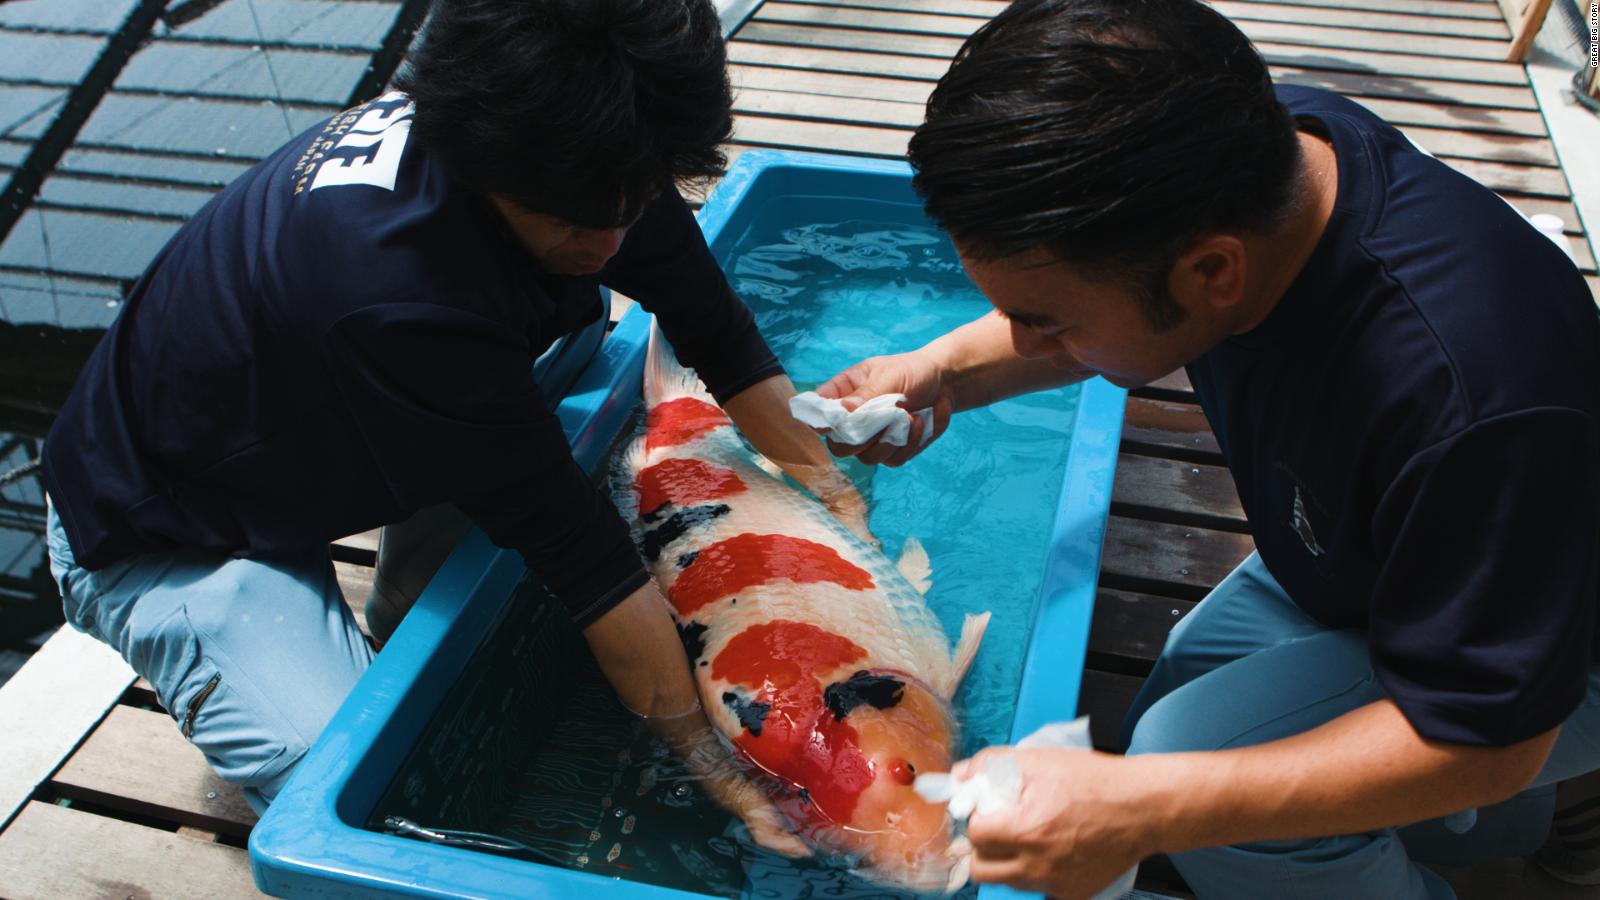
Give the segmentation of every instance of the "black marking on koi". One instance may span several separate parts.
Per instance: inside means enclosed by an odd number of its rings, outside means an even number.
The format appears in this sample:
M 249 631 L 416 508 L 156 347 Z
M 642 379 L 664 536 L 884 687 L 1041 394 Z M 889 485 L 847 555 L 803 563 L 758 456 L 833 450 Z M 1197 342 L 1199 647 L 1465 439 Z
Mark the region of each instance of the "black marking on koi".
M 729 690 L 722 695 L 722 700 L 736 716 L 742 726 L 754 736 L 759 737 L 766 717 L 771 709 L 771 704 L 752 700 L 747 700 Z
M 798 790 L 798 796 L 803 805 L 810 805 L 812 801 L 809 790 L 803 787 Z
M 833 712 L 836 722 L 841 721 L 853 710 L 863 704 L 868 704 L 878 709 L 887 709 L 896 705 L 902 700 L 904 683 L 891 676 L 873 674 L 864 670 L 854 673 L 847 681 L 831 684 L 825 690 L 824 697 L 827 707 Z
M 665 547 L 694 527 L 728 514 L 731 510 L 727 504 L 719 504 L 678 509 L 659 525 L 644 532 L 640 542 L 640 552 L 651 563 L 656 562 Z M 651 515 L 658 516 L 665 507 L 664 505 Z
M 678 559 L 677 566 L 681 569 L 686 568 L 694 562 L 699 555 L 699 551 L 695 551 L 681 555 Z
M 708 628 L 706 624 L 698 622 L 693 622 L 686 624 L 678 624 L 677 628 L 679 636 L 690 661 L 698 661 L 705 650 L 704 636 Z

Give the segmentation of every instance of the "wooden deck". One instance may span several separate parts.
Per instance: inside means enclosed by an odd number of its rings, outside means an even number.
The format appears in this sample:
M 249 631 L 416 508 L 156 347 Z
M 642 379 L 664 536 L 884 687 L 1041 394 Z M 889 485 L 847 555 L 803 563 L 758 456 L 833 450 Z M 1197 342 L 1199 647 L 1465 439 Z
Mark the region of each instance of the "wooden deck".
M 236 790 L 216 779 L 159 709 L 149 689 L 86 639 L 63 631 L 0 694 L 6 758 L 0 773 L 0 896 L 12 898 L 139 897 L 241 897 L 255 895 L 243 845 L 255 818 Z M 169 18 L 187 6 L 196 14 L 148 43 L 128 39 L 116 17 L 90 28 L 90 4 L 74 2 L 84 18 L 55 21 L 56 34 L 99 47 L 127 45 L 107 71 L 81 66 L 38 88 L 93 82 L 108 100 L 74 124 L 40 126 L 29 138 L 0 137 L 0 162 L 35 156 L 47 162 L 42 196 L 19 214 L 44 234 L 70 220 L 96 219 L 100 244 L 122 240 L 130 220 L 167 234 L 233 172 L 283 138 L 212 154 L 205 141 L 229 140 L 227 131 L 177 146 L 150 99 L 178 95 L 240 115 L 251 102 L 251 89 L 213 79 L 178 83 L 153 55 L 205 50 L 248 58 L 253 44 L 295 53 L 320 79 L 269 72 L 285 127 L 376 89 L 361 58 L 393 64 L 406 41 L 405 20 L 419 4 L 367 2 L 274 4 L 278 18 L 239 34 L 239 18 L 210 15 L 211 2 L 172 3 Z M 1600 284 L 1561 169 L 1523 68 L 1501 62 L 1510 36 L 1495 0 L 1215 0 L 1259 46 L 1280 80 L 1331 88 L 1367 104 L 1444 160 L 1499 192 L 1523 212 L 1561 215 L 1576 256 L 1598 297 Z M 1097 742 L 1106 744 L 1172 625 L 1253 547 L 1219 448 L 1181 374 L 1135 392 L 1129 399 L 1081 704 L 1092 715 Z M 1004 5 L 996 0 L 766 0 L 737 32 L 730 48 L 737 111 L 734 153 L 762 146 L 899 158 L 922 113 L 921 104 L 963 38 Z M 18 279 L 49 274 L 100 300 L 142 268 L 155 240 L 144 236 L 111 259 L 94 258 L 92 242 L 39 242 L 19 227 L 0 249 L 0 270 Z M 369 534 L 335 547 L 340 580 L 350 598 L 364 598 L 375 547 Z M 314 5 L 352 32 L 337 39 L 307 39 L 294 17 Z M 22 33 L 0 13 L 0 44 Z M 1158 890 L 1172 885 L 1159 865 L 1146 878 Z M 130 17 L 167 4 L 124 2 Z M 0 83 L 15 78 L 0 58 Z

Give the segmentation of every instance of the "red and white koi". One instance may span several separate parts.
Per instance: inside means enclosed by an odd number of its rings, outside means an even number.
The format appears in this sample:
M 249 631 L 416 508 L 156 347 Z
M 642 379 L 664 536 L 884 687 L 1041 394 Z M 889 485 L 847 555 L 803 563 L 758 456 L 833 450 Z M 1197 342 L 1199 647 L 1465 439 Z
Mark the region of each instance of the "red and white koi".
M 963 842 L 954 843 L 945 808 L 924 802 L 911 788 L 917 773 L 949 770 L 955 731 L 949 703 L 976 653 L 990 614 L 968 615 L 955 651 L 925 600 L 927 556 L 913 540 L 899 566 L 836 521 L 818 501 L 768 471 L 692 374 L 679 365 L 657 333 L 652 336 L 645 376 L 646 432 L 629 451 L 623 476 L 632 489 L 618 499 L 626 512 L 637 512 L 636 537 L 679 625 L 707 717 L 747 761 L 772 776 L 774 801 L 812 844 L 856 860 L 860 874 L 881 882 L 927 891 L 953 890 L 965 882 L 969 858 Z

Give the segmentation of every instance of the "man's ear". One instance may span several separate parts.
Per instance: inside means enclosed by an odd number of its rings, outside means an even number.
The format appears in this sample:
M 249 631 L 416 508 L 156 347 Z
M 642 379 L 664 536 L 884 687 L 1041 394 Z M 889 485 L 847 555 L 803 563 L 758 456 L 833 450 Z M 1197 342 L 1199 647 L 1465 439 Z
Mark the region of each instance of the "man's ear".
M 1244 243 L 1237 235 L 1223 232 L 1202 234 L 1179 256 L 1172 271 L 1174 293 L 1217 310 L 1231 308 L 1243 300 L 1248 270 L 1248 259 Z

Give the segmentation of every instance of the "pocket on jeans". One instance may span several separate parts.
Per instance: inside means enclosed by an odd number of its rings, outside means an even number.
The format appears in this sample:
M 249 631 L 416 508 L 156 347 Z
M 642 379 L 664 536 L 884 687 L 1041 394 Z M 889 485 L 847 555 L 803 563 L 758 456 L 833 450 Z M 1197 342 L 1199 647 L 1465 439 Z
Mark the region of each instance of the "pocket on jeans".
M 298 738 L 270 709 L 263 714 L 262 704 L 252 702 L 250 690 L 241 690 L 210 660 L 202 655 L 175 695 L 170 711 L 184 737 L 201 750 L 212 767 L 224 780 L 245 786 L 258 786 L 272 780 L 304 753 Z
M 179 606 L 139 638 L 135 650 L 147 668 L 135 665 L 152 684 L 159 700 L 186 739 L 201 750 L 216 773 L 225 780 L 246 786 L 256 786 L 276 778 L 306 750 L 293 727 L 250 686 L 232 683 L 242 675 L 224 672 L 208 654 L 201 638 L 189 619 L 186 607 Z

